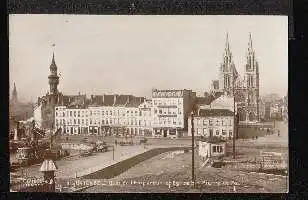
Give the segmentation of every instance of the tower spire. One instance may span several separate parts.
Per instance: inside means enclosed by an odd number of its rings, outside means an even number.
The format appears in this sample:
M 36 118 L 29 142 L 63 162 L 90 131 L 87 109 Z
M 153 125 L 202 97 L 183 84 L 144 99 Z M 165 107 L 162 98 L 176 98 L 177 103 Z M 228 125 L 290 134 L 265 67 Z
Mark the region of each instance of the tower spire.
M 227 31 L 226 36 L 226 42 L 225 46 L 226 52 L 230 52 L 229 38 L 228 33 Z
M 252 42 L 252 37 L 250 32 L 249 34 L 249 42 L 248 46 L 249 50 L 247 51 L 252 52 L 253 51 Z
M 17 91 L 16 86 L 14 81 L 14 84 L 12 94 L 12 101 L 13 103 L 17 103 Z

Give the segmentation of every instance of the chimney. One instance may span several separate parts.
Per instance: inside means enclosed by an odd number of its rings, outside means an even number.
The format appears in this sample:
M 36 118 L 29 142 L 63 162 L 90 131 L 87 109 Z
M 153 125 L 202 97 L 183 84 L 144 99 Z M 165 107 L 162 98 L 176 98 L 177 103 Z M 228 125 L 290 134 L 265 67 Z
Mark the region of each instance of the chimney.
M 113 105 L 115 105 L 117 99 L 117 95 L 114 95 L 114 100 Z

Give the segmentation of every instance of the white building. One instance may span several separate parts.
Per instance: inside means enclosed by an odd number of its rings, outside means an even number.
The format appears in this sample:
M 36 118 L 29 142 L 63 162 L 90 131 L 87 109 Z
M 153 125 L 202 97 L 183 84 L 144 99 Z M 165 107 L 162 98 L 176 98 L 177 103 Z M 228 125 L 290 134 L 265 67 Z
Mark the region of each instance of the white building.
M 194 118 L 194 135 L 197 136 L 212 137 L 214 136 L 223 138 L 227 139 L 233 137 L 234 123 L 234 119 L 233 112 L 227 109 L 199 109 L 197 113 L 195 113 Z M 188 119 L 188 136 L 191 136 L 191 126 L 192 128 L 191 121 L 191 115 Z
M 215 137 L 211 138 L 205 138 L 199 141 L 199 156 L 200 156 L 206 159 L 206 158 L 215 157 L 220 157 L 226 155 L 226 143 L 225 141 Z
M 152 125 L 153 121 L 152 110 L 153 106 L 152 105 L 152 100 L 148 100 L 141 104 L 140 103 L 139 110 L 139 121 L 140 131 L 141 131 L 140 135 L 152 136 L 153 130 Z
M 190 90 L 160 90 L 154 89 L 152 92 L 152 103 L 153 107 L 152 111 L 153 121 L 153 136 L 156 137 L 173 137 L 171 138 L 182 136 L 187 129 L 187 118 L 192 108 L 193 104 L 196 94 Z
M 145 120 L 142 120 L 141 115 L 140 106 L 144 103 L 144 98 L 140 97 L 135 97 L 131 95 L 105 95 L 101 96 L 91 96 L 90 104 L 86 107 L 82 108 L 77 105 L 71 106 L 55 106 L 55 127 L 57 128 L 62 127 L 63 133 L 70 134 L 96 134 L 100 135 L 105 134 L 123 134 L 125 133 L 133 135 L 138 135 L 144 132 L 143 130 L 146 126 L 150 126 L 149 121 L 150 116 L 147 114 Z M 146 121 L 145 125 L 140 124 L 142 121 Z

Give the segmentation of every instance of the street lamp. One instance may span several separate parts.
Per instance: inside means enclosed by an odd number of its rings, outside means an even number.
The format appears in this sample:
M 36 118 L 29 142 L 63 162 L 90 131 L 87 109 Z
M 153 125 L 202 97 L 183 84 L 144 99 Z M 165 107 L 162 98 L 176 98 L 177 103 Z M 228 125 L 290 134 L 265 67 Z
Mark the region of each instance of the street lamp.
M 235 101 L 235 78 L 233 78 L 233 85 L 232 89 L 233 95 L 233 159 L 235 159 L 235 145 L 236 129 L 235 127 L 236 123 L 235 106 L 236 106 Z
M 192 111 L 191 114 L 191 126 L 192 142 L 192 179 L 194 186 L 195 189 L 195 174 L 194 169 L 195 171 L 194 166 L 194 111 Z

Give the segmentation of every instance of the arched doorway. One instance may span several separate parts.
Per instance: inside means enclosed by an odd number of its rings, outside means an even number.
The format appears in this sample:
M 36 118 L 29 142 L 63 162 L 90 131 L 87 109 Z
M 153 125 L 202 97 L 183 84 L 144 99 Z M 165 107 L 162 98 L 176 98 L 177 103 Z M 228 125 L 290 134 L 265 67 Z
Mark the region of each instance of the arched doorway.
M 249 117 L 249 121 L 255 121 L 256 119 L 256 117 L 254 113 L 252 112 L 250 112 Z
M 239 121 L 246 121 L 246 114 L 245 110 L 241 109 L 239 111 Z

